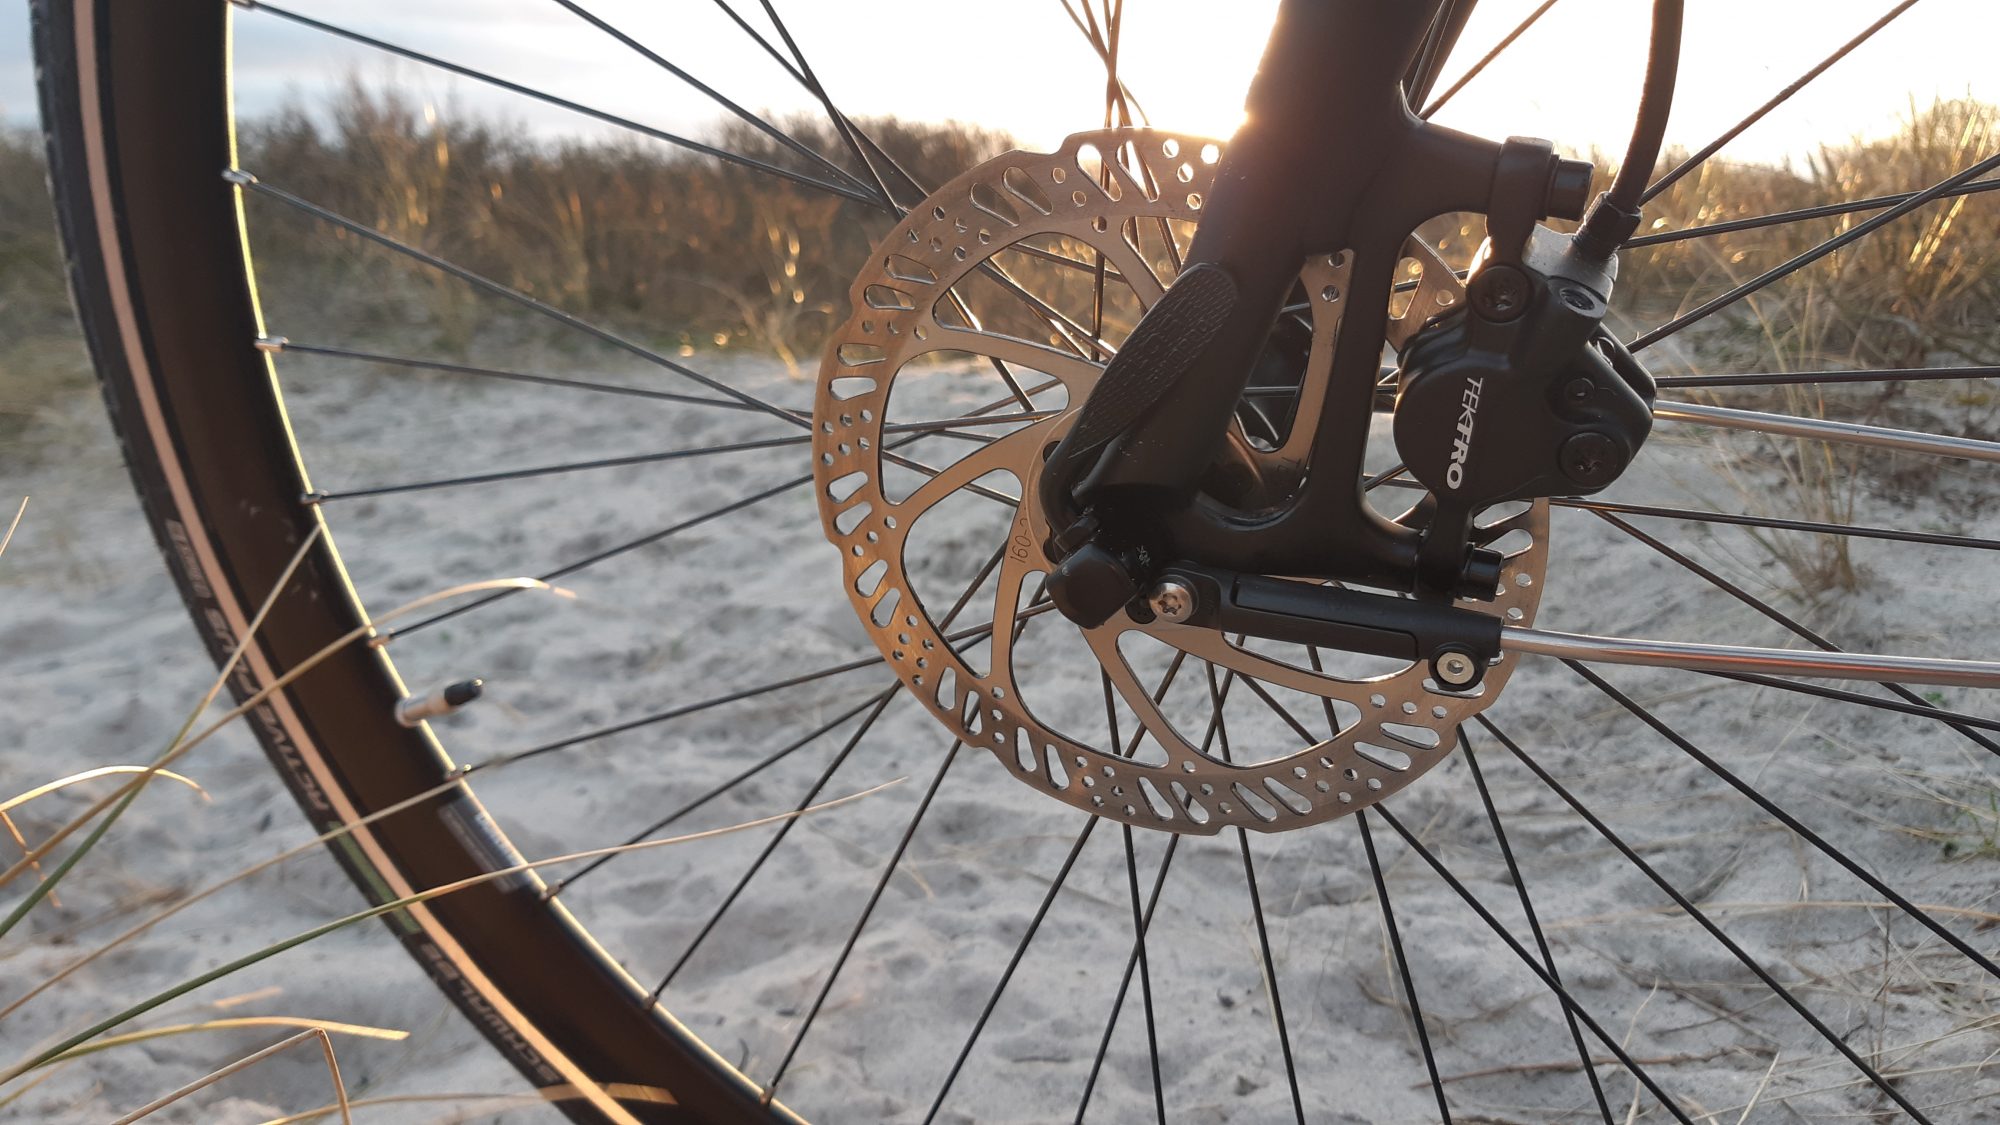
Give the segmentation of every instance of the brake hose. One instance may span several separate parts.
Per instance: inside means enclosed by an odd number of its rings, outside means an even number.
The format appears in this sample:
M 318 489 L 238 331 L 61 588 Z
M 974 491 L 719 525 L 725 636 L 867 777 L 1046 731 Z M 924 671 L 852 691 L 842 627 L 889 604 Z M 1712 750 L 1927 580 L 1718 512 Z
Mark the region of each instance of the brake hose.
M 1610 189 L 1599 197 L 1577 234 L 1577 247 L 1596 258 L 1608 259 L 1640 225 L 1640 201 L 1662 148 L 1678 71 L 1684 0 L 1655 0 L 1646 75 L 1635 128 L 1624 159 Z

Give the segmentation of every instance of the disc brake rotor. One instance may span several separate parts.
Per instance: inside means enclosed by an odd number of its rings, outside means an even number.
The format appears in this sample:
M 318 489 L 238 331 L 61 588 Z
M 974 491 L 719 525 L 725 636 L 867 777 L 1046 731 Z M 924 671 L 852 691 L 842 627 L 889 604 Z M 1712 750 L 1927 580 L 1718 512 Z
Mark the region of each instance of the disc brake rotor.
M 1008 153 L 955 178 L 906 215 L 851 287 L 852 314 L 827 348 L 814 401 L 815 488 L 826 534 L 841 552 L 846 590 L 862 623 L 907 689 L 961 741 L 986 748 L 1020 780 L 1071 805 L 1129 824 L 1206 834 L 1230 825 L 1277 832 L 1358 811 L 1403 787 L 1450 753 L 1457 725 L 1490 704 L 1508 679 L 1515 659 L 1503 656 L 1472 693 L 1441 689 L 1423 664 L 1353 668 L 1342 654 L 1226 637 L 1211 630 L 1117 616 L 1098 629 L 1080 630 L 1037 598 L 1051 564 L 1041 550 L 1049 532 L 1033 502 L 1043 452 L 1064 435 L 1113 349 L 1084 326 L 1093 318 L 1055 296 L 1065 270 L 1104 278 L 1149 308 L 1177 266 L 1174 234 L 1198 221 L 1221 147 L 1206 139 L 1137 128 L 1076 134 L 1052 154 Z M 1009 523 L 977 552 L 1000 559 L 979 606 L 927 603 L 914 577 L 929 561 L 909 550 L 911 533 L 950 498 L 971 495 L 988 504 L 1010 504 Z M 933 372 L 940 353 L 979 355 L 1010 380 L 1015 395 L 985 415 L 1006 422 L 969 441 L 888 423 L 892 390 L 913 372 Z M 1301 462 L 1320 409 L 1346 289 L 1348 254 L 1314 256 L 1300 274 L 1314 336 L 1289 437 L 1258 456 Z M 1482 524 L 1479 540 L 1507 555 L 1496 599 L 1459 604 L 1524 626 L 1534 620 L 1546 561 L 1547 503 L 1540 500 Z M 1414 238 L 1405 251 L 1423 266 L 1423 282 L 1396 303 L 1388 337 L 1395 342 L 1463 295 L 1447 267 Z M 1076 647 L 1079 634 L 1095 667 L 1072 667 L 1064 679 L 1025 674 L 1039 646 Z M 982 320 L 970 295 L 981 288 L 1035 321 L 1039 338 Z M 1229 739 L 1223 699 L 1265 708 L 1254 744 Z M 1142 728 L 1092 741 L 1058 730 L 1116 725 L 1110 692 Z M 915 467 L 923 479 L 898 500 L 884 482 L 884 465 Z M 1077 714 L 1103 678 L 1111 686 L 1095 714 Z M 1176 706 L 1176 694 L 1196 693 L 1195 706 Z M 972 449 L 937 468 L 927 460 Z M 1061 394 L 1061 411 L 1037 405 Z

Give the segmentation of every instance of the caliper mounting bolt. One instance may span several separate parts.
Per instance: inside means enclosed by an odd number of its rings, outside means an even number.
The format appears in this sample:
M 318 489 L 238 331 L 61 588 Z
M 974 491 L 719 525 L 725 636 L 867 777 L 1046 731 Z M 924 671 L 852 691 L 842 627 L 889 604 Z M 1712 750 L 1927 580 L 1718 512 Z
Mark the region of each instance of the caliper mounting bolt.
M 1157 583 L 1147 595 L 1147 604 L 1158 619 L 1171 623 L 1179 623 L 1187 620 L 1195 611 L 1197 604 L 1196 592 L 1189 585 L 1176 579 L 1170 578 Z

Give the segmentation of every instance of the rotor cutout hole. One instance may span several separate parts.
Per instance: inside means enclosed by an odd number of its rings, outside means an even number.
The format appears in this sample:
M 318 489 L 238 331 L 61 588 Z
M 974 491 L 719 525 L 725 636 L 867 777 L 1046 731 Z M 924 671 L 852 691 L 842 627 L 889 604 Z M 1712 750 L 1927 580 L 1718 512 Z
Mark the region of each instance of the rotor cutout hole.
M 983 181 L 973 184 L 970 195 L 973 206 L 994 219 L 1008 226 L 1020 225 L 1020 212 L 1009 198 L 990 184 Z
M 1239 781 L 1231 784 L 1230 789 L 1250 812 L 1260 820 L 1270 824 L 1278 819 L 1278 809 L 1267 799 Z M 1223 811 L 1228 811 L 1226 804 Z
M 929 284 L 935 284 L 938 279 L 936 272 L 927 265 L 914 259 L 898 254 L 890 254 L 885 260 L 885 269 L 891 277 L 902 281 Z
M 1533 535 L 1525 529 L 1515 528 L 1485 543 L 1485 547 L 1509 558 L 1523 554 L 1533 547 L 1535 542 Z
M 854 584 L 855 591 L 865 598 L 873 598 L 880 587 L 888 571 L 888 560 L 878 559 L 857 575 Z
M 1077 154 L 1078 169 L 1089 181 L 1098 186 L 1108 199 L 1115 202 L 1123 198 L 1124 189 L 1117 171 L 1105 161 L 1103 153 L 1094 144 L 1085 144 L 1079 147 Z
M 1382 732 L 1388 736 L 1422 749 L 1435 750 L 1441 745 L 1442 739 L 1440 733 L 1432 728 L 1406 724 L 1384 723 L 1381 728 Z
M 1210 818 L 1206 807 L 1179 782 L 1172 782 L 1169 787 L 1175 799 L 1184 810 L 1190 820 L 1199 825 L 1205 825 Z
M 894 619 L 895 611 L 901 595 L 899 590 L 891 587 L 871 610 L 871 619 L 878 628 L 887 627 Z
M 896 288 L 876 284 L 872 284 L 864 288 L 864 301 L 870 308 L 878 310 L 911 310 L 916 306 L 910 295 Z
M 1052 214 L 1054 207 L 1048 196 L 1029 173 L 1018 167 L 1008 167 L 1003 174 L 1002 183 L 1015 198 L 1043 215 Z
M 1391 319 L 1401 320 L 1409 314 L 1416 294 L 1423 277 L 1423 264 L 1415 258 L 1405 257 L 1398 262 L 1394 273 L 1388 308 Z
M 1263 787 L 1279 802 L 1298 815 L 1305 815 L 1311 811 L 1312 806 L 1309 800 L 1275 778 L 1267 777 L 1263 779 Z
M 1134 142 L 1127 142 L 1118 148 L 1118 163 L 1132 174 L 1135 185 L 1143 197 L 1150 202 L 1160 198 L 1160 186 L 1150 163 Z
M 1025 773 L 1035 772 L 1039 767 L 1035 751 L 1035 742 L 1025 727 L 1017 727 L 1014 734 L 1015 761 L 1020 770 Z
M 1138 779 L 1138 786 L 1148 806 L 1157 818 L 1163 821 L 1173 820 L 1174 816 L 1173 805 L 1153 784 L 1149 779 L 1142 777 Z
M 1401 751 L 1364 742 L 1355 742 L 1354 750 L 1368 760 L 1384 768 L 1399 772 L 1405 771 L 1410 767 L 1412 760 L 1409 755 Z
M 835 514 L 834 523 L 837 531 L 844 535 L 850 535 L 865 520 L 872 510 L 872 503 L 863 501 Z
M 1482 529 L 1492 528 L 1527 514 L 1533 507 L 1532 501 L 1522 500 L 1513 500 L 1491 505 L 1481 510 L 1475 517 L 1475 526 Z
M 828 483 L 826 491 L 828 496 L 836 502 L 844 502 L 853 496 L 867 481 L 867 473 L 860 471 L 856 471 L 844 475 Z
M 1047 776 L 1054 787 L 1060 790 L 1067 790 L 1070 785 L 1070 776 L 1062 760 L 1062 752 L 1056 746 L 1044 746 L 1044 756 Z
M 861 376 L 842 376 L 832 379 L 828 384 L 828 391 L 834 399 L 843 401 L 874 393 L 879 384 L 874 378 Z

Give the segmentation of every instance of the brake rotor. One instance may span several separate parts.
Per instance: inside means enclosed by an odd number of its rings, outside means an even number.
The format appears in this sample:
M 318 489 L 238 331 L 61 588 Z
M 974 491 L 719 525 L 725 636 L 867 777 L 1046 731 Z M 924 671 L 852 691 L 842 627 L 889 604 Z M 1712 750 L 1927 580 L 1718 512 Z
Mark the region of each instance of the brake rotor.
M 1050 271 L 1092 269 L 1150 308 L 1178 261 L 1150 261 L 1138 232 L 1157 231 L 1160 248 L 1197 222 L 1220 155 L 1219 142 L 1149 128 L 1078 133 L 1051 154 L 1009 152 L 957 177 L 907 213 L 850 289 L 852 313 L 827 347 L 815 395 L 813 445 L 816 493 L 827 538 L 841 551 L 846 591 L 860 620 L 908 691 L 959 740 L 988 749 L 1008 771 L 1042 792 L 1090 812 L 1134 825 L 1205 835 L 1233 825 L 1267 832 L 1299 827 L 1355 812 L 1395 792 L 1443 759 L 1456 746 L 1455 728 L 1496 699 L 1516 660 L 1504 655 L 1470 693 L 1433 683 L 1424 663 L 1354 670 L 1336 654 L 1226 637 L 1212 630 L 1115 616 L 1102 627 L 1083 631 L 1034 598 L 1052 564 L 1040 548 L 1049 535 L 1036 503 L 1013 503 L 1007 528 L 982 548 L 999 556 L 989 608 L 925 603 L 912 576 L 926 564 L 906 551 L 913 529 L 950 496 L 973 494 L 989 504 L 1034 496 L 1043 455 L 1066 432 L 1113 349 L 1053 300 L 1038 299 L 1020 262 L 1034 260 Z M 892 389 L 946 352 L 988 357 L 1000 371 L 1043 373 L 1030 385 L 1008 373 L 1016 398 L 1002 407 L 1013 428 L 970 443 L 887 424 Z M 1099 672 L 1142 729 L 1092 743 L 1057 728 L 1058 691 L 1044 684 L 1045 701 L 1023 697 L 1021 670 L 1034 663 L 1036 645 L 1075 644 L 1079 634 Z M 1345 296 L 1350 254 L 1311 258 L 1300 274 L 1313 336 L 1289 437 L 1259 456 L 1301 462 L 1321 407 Z M 1534 621 L 1546 562 L 1547 503 L 1539 500 L 1481 524 L 1479 541 L 1506 554 L 1497 598 L 1460 605 L 1523 626 Z M 1215 719 L 1169 715 L 1170 692 L 1134 653 L 1146 646 L 1204 693 L 1219 716 L 1225 694 L 1240 680 L 1284 721 L 1265 724 L 1255 746 L 1231 745 Z M 1405 251 L 1423 266 L 1423 281 L 1396 308 L 1387 336 L 1397 342 L 1464 296 L 1447 267 L 1414 238 Z M 980 286 L 1006 293 L 1037 319 L 1037 336 L 984 326 L 966 298 Z M 884 465 L 919 466 L 920 482 L 897 500 L 884 483 Z M 974 450 L 933 470 L 920 459 L 968 445 Z M 1045 412 L 1036 403 L 1058 393 L 1067 405 Z M 1286 708 L 1280 696 L 1311 699 L 1311 709 Z

